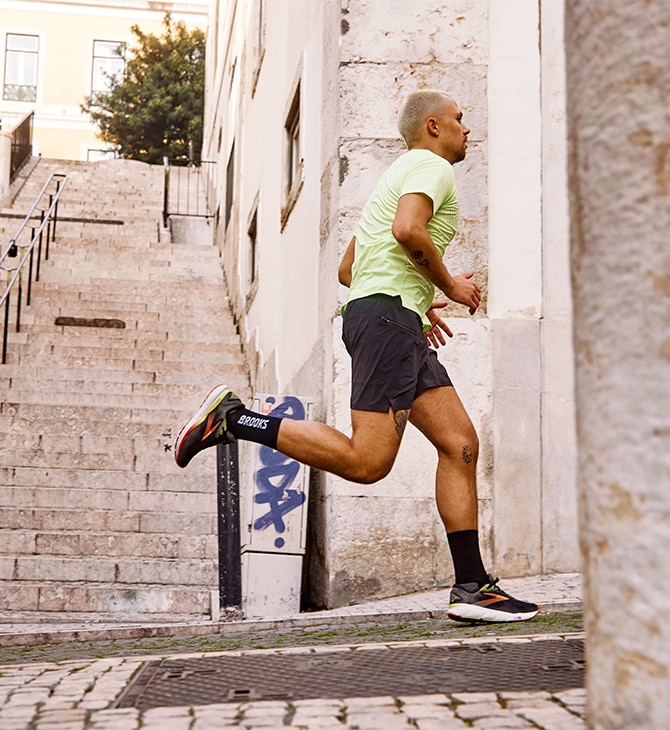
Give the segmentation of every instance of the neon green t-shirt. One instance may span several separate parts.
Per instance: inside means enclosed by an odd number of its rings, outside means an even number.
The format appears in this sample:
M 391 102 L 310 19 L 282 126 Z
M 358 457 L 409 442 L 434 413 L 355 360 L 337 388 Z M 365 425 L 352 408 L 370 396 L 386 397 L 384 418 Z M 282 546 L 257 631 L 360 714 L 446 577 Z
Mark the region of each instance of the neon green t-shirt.
M 354 234 L 356 241 L 351 284 L 347 302 L 377 293 L 400 297 L 404 307 L 416 312 L 421 318 L 425 329 L 431 328 L 425 314 L 433 300 L 435 286 L 417 270 L 393 236 L 391 230 L 400 197 L 409 193 L 423 193 L 433 201 L 433 216 L 427 224 L 427 229 L 441 256 L 455 235 L 459 213 L 453 168 L 449 162 L 429 150 L 413 149 L 403 154 L 385 171 L 363 209 L 359 223 Z

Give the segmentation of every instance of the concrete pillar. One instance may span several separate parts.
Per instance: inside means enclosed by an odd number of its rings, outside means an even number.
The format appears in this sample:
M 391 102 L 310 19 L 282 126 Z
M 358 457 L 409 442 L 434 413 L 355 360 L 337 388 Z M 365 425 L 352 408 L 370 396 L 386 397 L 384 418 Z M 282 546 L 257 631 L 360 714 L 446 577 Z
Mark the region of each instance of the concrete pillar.
M 566 27 L 571 203 L 571 258 L 574 303 L 581 543 L 584 562 L 589 727 L 648 730 L 668 727 L 670 709 L 670 624 L 667 619 L 670 536 L 670 125 L 669 3 L 638 0 L 622 3 L 603 0 L 567 0 Z
M 11 204 L 10 191 L 11 163 L 11 133 L 4 131 L 0 131 L 0 207 L 7 207 Z

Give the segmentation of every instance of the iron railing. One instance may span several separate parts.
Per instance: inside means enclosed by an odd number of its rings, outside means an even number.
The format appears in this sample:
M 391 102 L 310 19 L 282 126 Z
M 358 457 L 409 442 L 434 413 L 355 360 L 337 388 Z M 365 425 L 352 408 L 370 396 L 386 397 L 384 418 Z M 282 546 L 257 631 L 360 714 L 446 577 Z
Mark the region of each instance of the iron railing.
M 26 306 L 30 306 L 33 280 L 39 281 L 41 264 L 43 253 L 45 262 L 49 257 L 49 244 L 55 240 L 59 198 L 67 179 L 66 174 L 54 173 L 49 178 L 13 237 L 8 243 L 0 255 L 0 271 L 6 271 L 6 282 L 4 291 L 0 297 L 0 309 L 4 309 L 4 318 L 2 342 L 2 365 L 7 363 L 7 348 L 11 309 L 12 291 L 16 285 L 16 304 L 15 331 L 20 333 L 24 283 L 24 272 L 27 263 L 27 281 Z
M 10 182 L 13 182 L 16 176 L 22 167 L 32 155 L 32 137 L 34 116 L 34 112 L 31 111 L 22 118 L 11 130 L 11 152 L 10 175 Z
M 210 218 L 214 217 L 210 200 L 207 174 L 217 162 L 203 160 L 195 165 L 187 159 L 170 159 L 164 156 L 163 226 L 167 228 L 169 216 L 176 216 Z

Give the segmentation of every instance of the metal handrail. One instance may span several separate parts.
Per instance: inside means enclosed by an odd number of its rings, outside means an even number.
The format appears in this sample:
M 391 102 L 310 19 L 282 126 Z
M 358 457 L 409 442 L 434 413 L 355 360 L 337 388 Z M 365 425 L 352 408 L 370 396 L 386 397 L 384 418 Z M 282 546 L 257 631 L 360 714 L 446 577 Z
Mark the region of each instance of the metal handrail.
M 67 179 L 67 174 L 55 173 L 50 176 L 13 237 L 0 255 L 0 269 L 7 271 L 7 283 L 4 291 L 0 298 L 0 307 L 4 306 L 4 316 L 1 364 L 6 364 L 11 298 L 12 287 L 18 282 L 16 313 L 16 333 L 20 332 L 21 310 L 23 295 L 23 267 L 28 261 L 28 288 L 26 298 L 26 306 L 30 305 L 34 269 L 35 271 L 35 281 L 39 281 L 41 260 L 44 249 L 44 261 L 49 259 L 49 243 L 55 241 L 59 198 Z M 16 266 L 9 266 L 9 259 L 17 259 L 20 251 L 24 252 Z M 21 245 L 20 238 L 29 234 L 28 244 Z M 37 257 L 36 268 L 34 264 L 34 255 L 37 246 Z M 47 198 L 48 196 L 48 207 L 40 207 Z M 30 223 L 35 220 L 39 221 L 37 225 L 31 227 Z M 46 230 L 45 244 L 43 249 L 43 238 Z

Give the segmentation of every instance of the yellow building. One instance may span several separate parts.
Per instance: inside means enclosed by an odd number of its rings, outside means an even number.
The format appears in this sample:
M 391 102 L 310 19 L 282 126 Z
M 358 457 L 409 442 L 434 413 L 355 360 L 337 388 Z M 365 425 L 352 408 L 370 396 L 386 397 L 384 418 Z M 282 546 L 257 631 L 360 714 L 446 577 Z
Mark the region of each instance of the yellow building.
M 4 129 L 31 111 L 35 112 L 33 134 L 33 154 L 51 158 L 93 160 L 110 155 L 110 150 L 96 137 L 96 129 L 79 107 L 85 97 L 106 89 L 108 76 L 123 72 L 124 61 L 115 49 L 130 51 L 136 40 L 130 27 L 137 24 L 143 32 L 161 34 L 163 16 L 169 11 L 175 21 L 183 20 L 190 28 L 206 28 L 208 0 L 181 0 L 174 2 L 157 2 L 145 0 L 4 0 L 0 5 L 0 79 L 3 85 L 0 100 L 0 117 Z

